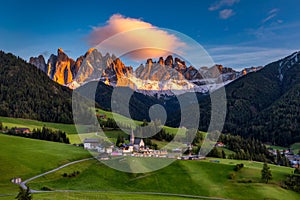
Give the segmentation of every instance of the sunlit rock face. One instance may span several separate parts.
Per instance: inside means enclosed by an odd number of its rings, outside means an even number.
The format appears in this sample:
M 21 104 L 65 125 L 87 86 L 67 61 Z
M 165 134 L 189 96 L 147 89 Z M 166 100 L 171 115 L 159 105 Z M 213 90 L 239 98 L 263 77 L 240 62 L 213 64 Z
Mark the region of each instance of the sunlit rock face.
M 37 57 L 31 57 L 29 61 L 29 62 L 37 67 L 46 73 L 52 79 L 62 85 L 70 84 L 73 80 L 74 75 L 76 75 L 72 72 L 75 71 L 75 61 L 67 56 L 61 48 L 59 48 L 57 52 L 57 56 L 52 54 L 48 60 L 47 65 L 43 56 L 41 55 Z
M 73 69 L 75 65 L 75 61 L 67 56 L 61 48 L 59 50 L 58 48 L 57 58 L 56 62 L 54 66 L 55 68 L 53 76 L 53 80 L 63 85 L 70 83 L 73 81 L 72 69 Z
M 165 58 L 161 57 L 157 60 L 150 58 L 134 70 L 132 66 L 126 66 L 121 59 L 108 53 L 102 55 L 97 49 L 91 48 L 83 55 L 79 57 L 75 61 L 67 56 L 61 48 L 57 50 L 57 55 L 51 55 L 46 64 L 43 56 L 34 57 L 30 58 L 29 62 L 46 73 L 53 80 L 72 89 L 79 87 L 84 84 L 91 81 L 101 81 L 108 85 L 115 87 L 119 86 L 132 88 L 136 91 L 144 93 L 147 91 L 152 91 L 149 93 L 168 93 L 175 90 L 180 91 L 195 91 L 204 93 L 208 92 L 211 88 L 216 89 L 229 82 L 249 72 L 258 70 L 261 68 L 248 68 L 243 71 L 239 72 L 221 65 L 216 65 L 209 67 L 201 67 L 199 70 L 193 66 L 187 66 L 185 61 L 171 55 Z M 209 86 L 210 83 L 213 87 Z

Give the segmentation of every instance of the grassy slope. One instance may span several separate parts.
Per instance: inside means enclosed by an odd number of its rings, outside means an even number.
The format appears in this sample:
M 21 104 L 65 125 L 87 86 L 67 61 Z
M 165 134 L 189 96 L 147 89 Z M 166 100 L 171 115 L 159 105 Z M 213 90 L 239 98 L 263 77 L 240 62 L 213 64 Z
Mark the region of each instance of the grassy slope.
M 41 128 L 44 126 L 54 129 L 61 130 L 69 134 L 74 134 L 76 133 L 76 129 L 74 125 L 70 124 L 51 123 L 47 122 L 41 122 L 39 121 L 26 119 L 18 118 L 0 117 L 0 121 L 2 122 L 4 127 L 6 126 L 10 128 L 13 127 L 26 127 L 32 129 L 37 128 Z
M 30 130 L 37 128 L 41 128 L 44 126 L 56 130 L 61 130 L 67 133 L 71 143 L 74 144 L 78 144 L 83 142 L 81 140 L 77 133 L 77 131 L 75 125 L 71 124 L 50 123 L 46 122 L 41 122 L 39 121 L 26 119 L 16 118 L 0 117 L 0 121 L 2 122 L 4 127 L 7 126 L 8 128 L 15 127 L 26 127 L 32 129 Z M 122 132 L 120 131 L 106 131 L 107 136 L 110 137 L 114 135 L 122 134 Z M 82 137 L 93 137 L 93 133 L 89 133 L 87 134 L 82 134 Z M 84 126 L 79 127 L 86 131 L 86 126 Z
M 188 199 L 190 200 L 191 198 L 178 197 L 172 196 L 164 196 L 140 194 L 129 194 L 106 192 L 68 192 L 64 193 L 58 192 L 50 192 L 52 193 L 33 194 L 33 199 L 46 200 L 70 200 L 70 199 L 74 200 L 78 200 L 87 199 L 92 200 L 96 199 L 100 200 L 151 200 L 155 199 L 164 200 L 177 200 Z M 0 200 L 10 200 L 14 198 L 14 196 L 10 196 L 6 197 L 0 197 Z
M 58 143 L 30 139 L 0 134 L 0 144 L 1 148 L 0 159 L 0 169 L 1 173 L 0 180 L 0 193 L 11 193 L 17 191 L 17 186 L 9 182 L 14 177 L 20 177 L 24 180 L 28 178 L 59 166 L 65 163 L 87 157 L 91 156 L 89 153 L 81 148 L 69 145 Z
M 270 184 L 264 184 L 260 182 L 260 171 L 262 167 L 262 163 L 243 161 L 226 160 L 220 159 L 220 164 L 212 163 L 208 160 L 204 161 L 176 161 L 171 165 L 163 169 L 153 172 L 145 174 L 130 174 L 117 171 L 107 167 L 99 162 L 95 161 L 89 161 L 65 168 L 57 172 L 35 180 L 30 184 L 32 188 L 38 189 L 45 186 L 55 189 L 90 190 L 121 191 L 125 191 L 138 192 L 142 191 L 153 192 L 176 193 L 220 197 L 235 199 L 300 199 L 300 194 L 283 189 L 279 186 L 280 182 L 293 169 L 275 166 L 271 166 L 273 174 L 273 179 Z M 245 163 L 245 168 L 238 172 L 236 180 L 232 180 L 228 179 L 229 173 L 233 172 L 233 166 L 237 163 Z M 75 170 L 81 170 L 80 175 L 74 178 L 63 178 L 61 174 L 73 172 Z M 240 183 L 246 180 L 251 180 L 253 183 Z
M 35 128 L 41 128 L 45 126 L 49 128 L 57 130 L 61 130 L 67 133 L 70 140 L 70 143 L 75 144 L 77 144 L 82 143 L 82 139 L 86 138 L 87 137 L 94 137 L 94 133 L 81 134 L 79 138 L 76 128 L 74 124 L 64 124 L 56 123 L 42 122 L 34 120 L 25 119 L 17 118 L 1 117 L 0 115 L 0 120 L 3 124 L 4 128 L 6 125 L 8 128 L 15 127 L 23 127 L 30 128 L 31 130 Z M 105 131 L 106 136 L 110 138 L 117 138 L 118 135 L 121 135 L 126 136 L 123 131 L 119 130 L 109 130 Z M 109 118 L 113 118 L 113 114 L 110 112 L 104 111 L 100 109 L 97 109 L 97 113 L 100 114 L 105 114 Z M 173 128 L 164 126 L 164 129 L 168 132 L 172 134 L 176 134 L 178 130 L 177 128 Z M 121 121 L 121 123 L 128 123 L 129 119 L 123 116 L 116 114 L 117 118 L 117 119 Z M 80 132 L 84 132 L 88 130 L 85 126 L 81 126 L 82 127 L 80 127 L 83 131 Z M 133 121 L 139 125 L 143 123 L 138 121 L 137 121 Z M 111 139 L 114 143 L 116 139 Z

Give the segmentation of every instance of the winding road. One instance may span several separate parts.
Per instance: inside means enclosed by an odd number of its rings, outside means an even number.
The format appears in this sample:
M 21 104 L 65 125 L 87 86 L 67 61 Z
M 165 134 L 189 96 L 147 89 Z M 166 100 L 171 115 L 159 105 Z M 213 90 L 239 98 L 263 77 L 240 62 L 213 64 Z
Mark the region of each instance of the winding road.
M 83 159 L 71 162 L 63 165 L 59 167 L 44 173 L 38 175 L 28 179 L 24 181 L 19 184 L 22 188 L 26 190 L 27 188 L 26 183 L 28 183 L 28 182 L 43 176 L 54 172 L 71 165 L 86 161 L 91 160 L 96 158 L 85 158 L 87 159 Z M 30 190 L 31 193 L 46 192 L 44 191 L 34 190 Z

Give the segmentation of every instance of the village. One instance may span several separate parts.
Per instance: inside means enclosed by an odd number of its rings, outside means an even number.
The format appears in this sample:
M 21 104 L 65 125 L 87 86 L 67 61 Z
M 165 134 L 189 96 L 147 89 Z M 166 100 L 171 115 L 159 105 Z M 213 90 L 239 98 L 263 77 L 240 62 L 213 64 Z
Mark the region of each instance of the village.
M 159 149 L 161 150 L 152 149 L 147 146 L 142 138 L 135 137 L 133 129 L 131 132 L 128 145 L 124 143 L 118 147 L 113 143 L 106 143 L 104 144 L 102 139 L 98 138 L 85 138 L 83 141 L 83 145 L 84 149 L 88 150 L 94 154 L 98 159 L 102 160 L 106 160 L 110 159 L 114 157 L 126 156 L 139 157 L 146 157 L 165 158 L 187 160 L 194 160 L 205 159 L 205 157 L 201 157 L 198 155 L 194 155 L 190 154 L 184 155 L 183 153 L 187 150 L 192 148 L 192 144 L 182 144 L 181 148 L 167 149 Z M 279 150 L 269 148 L 269 152 L 276 157 L 279 151 L 282 156 L 287 158 L 291 167 L 296 168 L 300 168 L 300 156 L 288 148 Z M 16 127 L 12 129 L 18 134 L 21 135 L 29 135 L 33 132 L 29 128 L 25 127 Z M 227 147 L 221 142 L 217 142 L 214 147 L 225 148 Z
M 95 156 L 101 160 L 107 160 L 111 158 L 112 157 L 122 156 L 145 157 L 167 158 L 178 159 L 186 159 L 186 157 L 181 157 L 183 149 L 176 148 L 171 150 L 164 149 L 158 150 L 152 149 L 145 145 L 144 139 L 135 137 L 133 130 L 132 129 L 130 136 L 130 143 L 128 144 L 123 144 L 119 147 L 115 146 L 114 142 L 109 145 L 103 145 L 100 138 L 88 138 L 84 139 L 83 144 L 84 148 L 90 151 L 99 153 L 98 154 L 98 156 Z M 194 159 L 198 158 L 198 156 L 194 156 L 190 155 L 190 157 Z M 185 149 L 189 148 L 188 144 Z
M 148 157 L 165 158 L 185 160 L 196 160 L 205 159 L 205 157 L 201 157 L 198 155 L 191 155 L 193 154 L 184 155 L 183 153 L 187 150 L 192 148 L 192 144 L 183 144 L 182 148 L 166 149 L 155 150 L 150 148 L 146 146 L 144 140 L 141 138 L 136 138 L 132 129 L 130 136 L 130 144 L 124 144 L 120 147 L 116 147 L 114 143 L 110 145 L 103 146 L 101 143 L 101 139 L 97 138 L 88 138 L 84 139 L 83 144 L 84 148 L 90 151 L 97 152 L 98 154 L 96 157 L 101 160 L 107 160 L 113 157 L 123 156 L 142 157 Z M 290 163 L 290 166 L 294 168 L 300 168 L 300 155 L 294 154 L 289 148 L 284 150 L 279 150 L 280 154 L 286 157 Z M 221 148 L 226 147 L 222 142 L 218 142 L 213 146 Z M 277 151 L 271 148 L 270 147 L 269 152 L 276 156 Z

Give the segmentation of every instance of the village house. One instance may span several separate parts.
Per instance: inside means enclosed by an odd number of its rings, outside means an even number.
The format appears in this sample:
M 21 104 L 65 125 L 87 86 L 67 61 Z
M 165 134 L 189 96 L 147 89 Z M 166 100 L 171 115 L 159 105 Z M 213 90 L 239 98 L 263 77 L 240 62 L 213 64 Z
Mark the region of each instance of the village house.
M 100 141 L 99 139 L 95 138 L 86 138 L 83 143 L 84 143 L 84 149 L 92 150 L 93 149 L 97 149 L 99 145 Z
M 19 184 L 23 181 L 22 180 L 21 178 L 15 178 L 11 179 L 11 182 L 15 184 Z
M 215 145 L 215 147 L 224 147 L 225 146 L 224 143 L 221 142 L 217 142 Z
M 97 118 L 102 119 L 106 119 L 106 115 L 104 114 L 97 114 L 97 116 L 96 114 Z
M 29 128 L 16 128 L 14 129 L 16 133 L 30 134 L 31 132 Z
M 293 168 L 298 168 L 300 164 L 300 156 L 298 155 L 286 155 L 286 156 L 288 159 L 290 163 Z

